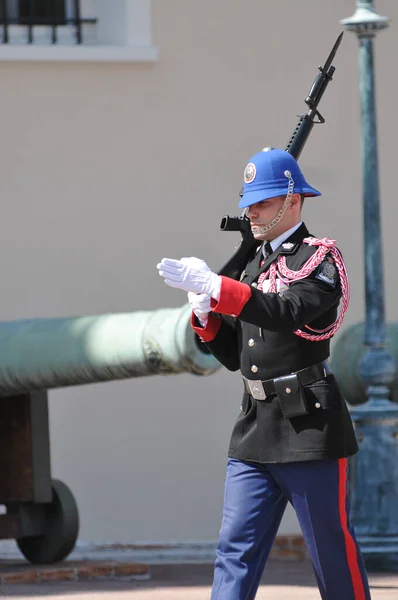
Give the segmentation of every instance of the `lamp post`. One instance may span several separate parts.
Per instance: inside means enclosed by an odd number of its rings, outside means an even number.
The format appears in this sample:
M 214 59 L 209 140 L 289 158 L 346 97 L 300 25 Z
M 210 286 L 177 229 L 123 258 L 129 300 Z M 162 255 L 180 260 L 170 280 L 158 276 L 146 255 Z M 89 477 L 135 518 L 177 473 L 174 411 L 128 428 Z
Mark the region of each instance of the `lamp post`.
M 386 333 L 379 198 L 373 46 L 377 32 L 389 26 L 389 19 L 376 14 L 373 9 L 374 0 L 357 0 L 354 16 L 340 21 L 344 28 L 355 33 L 359 41 L 361 124 L 361 146 L 364 218 L 365 276 L 366 315 L 365 322 L 365 341 L 366 351 L 359 363 L 359 373 L 366 387 L 367 399 L 365 403 L 353 407 L 351 412 L 361 450 L 351 461 L 350 477 L 352 513 L 352 520 L 356 530 L 358 541 L 369 569 L 398 568 L 398 405 L 389 400 L 389 387 L 395 378 L 395 363 L 386 349 Z

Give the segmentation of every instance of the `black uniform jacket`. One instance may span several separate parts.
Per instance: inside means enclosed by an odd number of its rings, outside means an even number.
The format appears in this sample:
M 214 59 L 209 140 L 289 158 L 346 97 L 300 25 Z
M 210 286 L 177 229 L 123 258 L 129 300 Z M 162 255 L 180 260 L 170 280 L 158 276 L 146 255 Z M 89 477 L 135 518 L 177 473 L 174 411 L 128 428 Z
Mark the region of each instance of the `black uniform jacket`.
M 308 325 L 313 329 L 322 330 L 336 320 L 341 294 L 340 278 L 335 268 L 336 278 L 318 277 L 322 264 L 305 279 L 291 283 L 283 293 L 263 292 L 255 287 L 259 275 L 280 255 L 285 255 L 288 268 L 298 271 L 318 248 L 302 242 L 310 234 L 303 223 L 261 266 L 262 251 L 257 251 L 241 276 L 241 282 L 223 277 L 219 300 L 214 305 L 206 327 L 202 328 L 193 315 L 192 326 L 213 355 L 230 371 L 240 370 L 245 378 L 253 380 L 269 380 L 293 373 L 329 358 L 329 340 L 307 341 L 293 332 Z M 241 408 L 232 433 L 228 456 L 244 460 L 262 463 L 289 462 L 340 458 L 355 454 L 358 448 L 349 412 L 332 373 L 302 388 L 307 414 L 286 418 L 282 414 L 280 398 L 276 393 L 267 396 L 265 400 L 256 400 L 246 391 L 242 379 L 243 395 Z

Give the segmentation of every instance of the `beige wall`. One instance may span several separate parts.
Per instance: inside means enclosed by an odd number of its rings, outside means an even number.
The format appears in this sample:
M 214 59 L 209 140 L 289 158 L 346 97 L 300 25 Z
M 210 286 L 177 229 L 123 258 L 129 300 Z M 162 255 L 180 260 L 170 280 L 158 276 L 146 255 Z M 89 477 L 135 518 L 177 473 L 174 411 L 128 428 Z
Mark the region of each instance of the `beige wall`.
M 2 119 L 0 152 L 3 206 L 1 231 L 2 319 L 75 315 L 181 306 L 186 296 L 163 285 L 155 267 L 161 256 L 197 255 L 216 269 L 228 258 L 237 240 L 236 234 L 218 232 L 221 215 L 235 213 L 246 158 L 266 145 L 284 146 L 304 106 L 304 97 L 339 32 L 339 20 L 354 13 L 354 1 L 285 0 L 153 0 L 153 36 L 161 56 L 155 64 L 2 63 Z M 119 541 L 216 539 L 220 520 L 227 444 L 240 401 L 240 376 L 222 371 L 207 379 L 192 376 L 156 377 L 52 391 L 50 395 L 52 457 L 53 474 L 71 486 L 81 511 L 81 539 Z M 314 234 L 336 238 L 346 257 L 352 285 L 352 302 L 345 324 L 363 319 L 363 259 L 358 84 L 358 47 L 354 35 L 346 34 L 334 65 L 338 68 L 321 106 L 327 125 L 315 128 L 300 161 L 309 182 L 323 191 L 323 198 L 306 202 L 305 219 Z M 395 244 L 398 211 L 395 196 L 397 75 L 396 71 L 398 3 L 378 0 L 377 10 L 394 18 L 391 28 L 378 36 L 376 45 L 377 91 L 382 209 L 388 320 L 398 319 Z M 290 515 L 281 526 L 284 532 L 297 532 L 297 523 Z

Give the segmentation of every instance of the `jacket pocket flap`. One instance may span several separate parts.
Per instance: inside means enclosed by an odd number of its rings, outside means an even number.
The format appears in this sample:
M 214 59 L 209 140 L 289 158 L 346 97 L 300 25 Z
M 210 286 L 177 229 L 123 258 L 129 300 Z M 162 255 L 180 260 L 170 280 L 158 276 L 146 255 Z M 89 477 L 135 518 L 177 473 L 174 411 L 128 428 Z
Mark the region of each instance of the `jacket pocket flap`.
M 341 394 L 336 381 L 331 374 L 327 378 L 304 387 L 304 389 L 308 404 L 313 408 L 318 402 L 324 410 L 335 409 L 341 407 Z
M 296 374 L 291 374 L 274 380 L 275 389 L 284 418 L 290 418 L 303 415 L 309 413 L 303 388 Z

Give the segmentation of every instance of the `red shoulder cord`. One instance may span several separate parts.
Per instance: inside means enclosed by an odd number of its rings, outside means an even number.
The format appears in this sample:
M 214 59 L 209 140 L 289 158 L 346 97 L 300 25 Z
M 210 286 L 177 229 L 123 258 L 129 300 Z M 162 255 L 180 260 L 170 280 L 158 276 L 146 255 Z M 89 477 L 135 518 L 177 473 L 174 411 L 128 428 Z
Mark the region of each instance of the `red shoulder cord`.
M 307 278 L 322 262 L 326 255 L 330 253 L 333 257 L 339 273 L 342 292 L 342 300 L 340 314 L 336 321 L 323 330 L 317 330 L 305 325 L 305 328 L 314 333 L 308 333 L 298 329 L 293 333 L 309 341 L 322 341 L 333 336 L 342 324 L 350 299 L 350 293 L 348 276 L 342 255 L 335 245 L 337 241 L 326 238 L 317 238 L 309 237 L 302 240 L 309 245 L 318 246 L 316 251 L 303 266 L 299 271 L 294 271 L 288 268 L 286 264 L 286 258 L 283 256 L 279 256 L 276 262 L 272 263 L 269 270 L 265 273 L 260 275 L 257 289 L 261 289 L 263 281 L 269 276 L 270 284 L 269 292 L 277 293 L 277 286 L 276 281 L 277 277 L 286 285 L 299 280 Z

